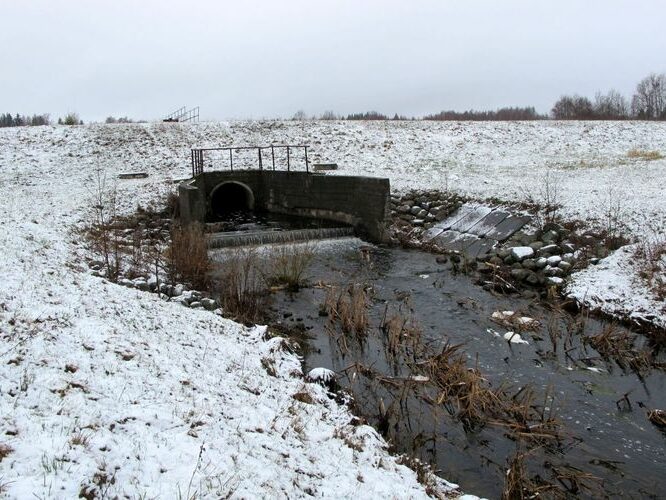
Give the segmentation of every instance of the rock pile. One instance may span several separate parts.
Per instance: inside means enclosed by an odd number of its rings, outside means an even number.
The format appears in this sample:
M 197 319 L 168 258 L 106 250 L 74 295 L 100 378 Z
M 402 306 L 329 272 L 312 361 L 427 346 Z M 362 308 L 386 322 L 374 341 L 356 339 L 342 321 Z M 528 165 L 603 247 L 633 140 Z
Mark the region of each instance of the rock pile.
M 570 273 L 590 263 L 595 265 L 601 257 L 606 256 L 609 251 L 604 245 L 602 236 L 589 231 L 572 231 L 557 223 L 546 224 L 540 229 L 521 229 L 502 242 L 493 242 L 494 247 L 476 257 L 437 246 L 437 239 L 432 239 L 432 232 L 469 200 L 454 193 L 437 191 L 424 191 L 412 190 L 401 196 L 391 195 L 391 240 L 395 244 L 426 249 L 444 254 L 437 261 L 459 269 L 472 270 L 479 273 L 481 283 L 488 288 L 496 286 L 495 276 L 499 276 L 507 284 L 545 289 L 560 288 Z

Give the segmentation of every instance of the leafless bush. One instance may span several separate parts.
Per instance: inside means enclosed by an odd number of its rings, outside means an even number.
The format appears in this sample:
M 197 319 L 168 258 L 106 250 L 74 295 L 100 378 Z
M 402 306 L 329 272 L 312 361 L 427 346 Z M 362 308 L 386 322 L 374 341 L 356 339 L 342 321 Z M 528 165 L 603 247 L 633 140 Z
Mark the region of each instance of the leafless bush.
M 525 188 L 521 189 L 522 193 L 525 198 L 527 203 L 535 207 L 537 211 L 535 221 L 542 229 L 546 224 L 555 223 L 560 219 L 559 212 L 561 208 L 561 202 L 560 181 L 558 176 L 548 171 L 540 178 L 539 184 L 534 191 L 529 191 Z
M 650 288 L 657 299 L 662 301 L 666 299 L 666 240 L 661 239 L 640 243 L 635 253 L 639 269 L 639 275 L 646 285 Z
M 613 184 L 609 184 L 606 195 L 604 210 L 604 244 L 611 250 L 615 250 L 628 243 L 628 239 L 622 235 L 622 230 L 625 226 L 623 222 L 624 214 L 624 208 L 623 204 L 625 197 Z
M 182 282 L 187 283 L 198 289 L 205 289 L 209 285 L 211 265 L 208 254 L 207 239 L 201 224 L 190 224 L 185 226 L 178 224 L 173 224 L 171 232 L 171 242 L 164 255 L 168 276 L 173 283 Z
M 108 278 L 113 281 L 117 280 L 122 268 L 121 236 L 119 229 L 113 224 L 117 214 L 117 191 L 115 185 L 109 186 L 104 172 L 98 169 L 95 173 L 95 182 L 91 191 L 92 214 L 87 233 L 93 252 L 99 255 L 105 266 Z
M 232 251 L 221 266 L 221 274 L 214 284 L 214 290 L 225 313 L 239 321 L 253 323 L 260 321 L 264 318 L 264 306 L 266 291 L 261 270 L 261 262 L 257 250 L 240 248 Z
M 305 278 L 305 274 L 311 263 L 314 258 L 314 251 L 311 245 L 307 244 L 281 245 L 272 248 L 265 258 L 264 276 L 269 286 L 276 286 L 285 285 L 289 290 L 296 291 L 303 285 Z

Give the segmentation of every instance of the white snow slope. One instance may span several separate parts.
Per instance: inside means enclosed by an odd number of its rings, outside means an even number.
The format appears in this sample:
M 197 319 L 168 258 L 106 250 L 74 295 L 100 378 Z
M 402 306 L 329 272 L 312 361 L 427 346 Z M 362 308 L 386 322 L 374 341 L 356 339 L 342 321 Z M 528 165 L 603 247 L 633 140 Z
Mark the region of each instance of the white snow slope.
M 193 139 L 203 139 L 207 127 L 97 127 L 0 129 L 0 450 L 9 451 L 0 462 L 0 492 L 12 498 L 75 498 L 83 491 L 95 491 L 97 497 L 156 498 L 287 497 L 315 496 L 341 498 L 426 497 L 413 471 L 399 464 L 387 453 L 384 442 L 371 427 L 350 425 L 351 413 L 326 397 L 322 387 L 303 382 L 298 358 L 284 350 L 281 339 L 263 340 L 263 328 L 249 329 L 205 311 L 160 301 L 156 295 L 118 286 L 91 275 L 83 262 L 85 247 L 74 229 L 86 220 L 98 166 L 105 169 L 110 180 L 120 171 L 143 169 L 151 175 L 145 180 L 118 181 L 125 213 L 174 187 L 167 179 L 187 172 L 188 149 Z M 291 396 L 301 391 L 310 394 L 316 404 L 301 403 Z M 277 376 L 270 376 L 261 362 L 275 365 Z

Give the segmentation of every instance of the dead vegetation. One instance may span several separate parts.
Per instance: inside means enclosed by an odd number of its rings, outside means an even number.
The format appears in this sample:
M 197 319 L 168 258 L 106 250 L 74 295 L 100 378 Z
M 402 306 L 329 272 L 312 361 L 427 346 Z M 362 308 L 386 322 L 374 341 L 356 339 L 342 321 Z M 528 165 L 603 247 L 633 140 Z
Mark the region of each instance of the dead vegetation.
M 666 411 L 658 409 L 655 409 L 648 412 L 647 416 L 650 422 L 661 429 L 666 431 Z
M 297 291 L 305 284 L 305 275 L 314 258 L 314 250 L 311 244 L 306 244 L 280 245 L 274 246 L 266 257 L 266 264 L 264 267 L 264 278 L 269 286 L 284 286 L 290 291 Z
M 260 321 L 265 317 L 264 309 L 266 298 L 266 289 L 264 280 L 262 275 L 259 255 L 256 249 L 239 248 L 229 252 L 224 263 L 220 267 L 220 272 L 213 285 L 213 290 L 226 315 L 240 322 L 249 323 L 255 323 Z
M 10 446 L 4 443 L 0 443 L 0 462 L 1 462 L 15 450 Z
M 666 240 L 660 239 L 639 244 L 634 255 L 638 264 L 640 277 L 650 289 L 658 300 L 666 300 Z
M 387 359 L 396 361 L 401 358 L 405 358 L 415 363 L 421 353 L 422 341 L 422 329 L 419 323 L 415 317 L 406 297 L 397 309 L 389 308 L 388 303 L 385 307 L 382 320 L 379 328 L 383 335 L 384 345 Z
M 640 376 L 644 375 L 652 368 L 654 361 L 652 353 L 645 349 L 641 350 L 635 349 L 635 337 L 627 331 L 623 329 L 619 329 L 615 324 L 609 323 L 598 333 L 584 337 L 583 341 L 591 346 L 606 360 L 613 360 L 624 370 L 630 369 Z
M 585 494 L 595 496 L 602 493 L 600 479 L 578 468 L 568 465 L 556 465 L 550 464 L 550 478 L 547 479 L 538 475 L 531 475 L 525 462 L 534 451 L 517 451 L 509 460 L 505 483 L 501 496 L 502 500 L 524 500 L 536 498 L 546 498 L 562 500 Z
M 655 150 L 649 150 L 637 148 L 633 148 L 627 152 L 627 157 L 629 158 L 648 161 L 659 160 L 665 157 L 659 151 Z
M 172 225 L 170 243 L 164 255 L 164 261 L 168 276 L 172 283 L 186 283 L 197 289 L 205 290 L 208 286 L 210 278 L 211 264 L 208 254 L 207 238 L 202 226 L 194 223 L 184 226 L 176 223 Z
M 367 309 L 369 304 L 369 295 L 370 289 L 367 285 L 355 283 L 344 286 L 332 286 L 328 288 L 324 304 L 324 308 L 329 317 L 331 322 L 336 322 L 341 325 L 342 330 L 344 334 L 354 333 L 359 337 L 363 336 L 367 333 L 369 325 L 368 313 Z

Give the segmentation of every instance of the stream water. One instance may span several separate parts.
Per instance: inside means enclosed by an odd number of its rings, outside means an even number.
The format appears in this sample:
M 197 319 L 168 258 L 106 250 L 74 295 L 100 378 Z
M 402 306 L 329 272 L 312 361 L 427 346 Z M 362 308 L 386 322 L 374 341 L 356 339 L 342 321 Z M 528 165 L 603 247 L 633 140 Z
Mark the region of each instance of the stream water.
M 560 310 L 550 310 L 537 302 L 523 297 L 498 295 L 485 291 L 468 277 L 436 262 L 434 255 L 422 252 L 372 246 L 353 238 L 318 242 L 307 275 L 312 285 L 292 294 L 282 290 L 271 295 L 275 321 L 292 330 L 300 330 L 305 372 L 314 367 L 327 367 L 338 373 L 340 385 L 353 393 L 355 411 L 366 418 L 388 438 L 397 452 L 412 454 L 431 464 L 443 477 L 460 485 L 461 490 L 495 499 L 502 492 L 509 456 L 528 449 L 500 426 L 489 425 L 471 432 L 448 412 L 390 384 L 381 384 L 352 367 L 357 363 L 398 381 L 410 375 L 409 369 L 387 354 L 386 339 L 379 326 L 389 310 L 411 315 L 420 324 L 424 346 L 437 353 L 448 343 L 460 344 L 470 367 L 476 367 L 493 387 L 508 383 L 514 392 L 529 386 L 534 390 L 536 400 L 553 409 L 562 423 L 563 437 L 560 447 L 538 447 L 527 454 L 524 462 L 531 475 L 550 479 L 561 470 L 580 470 L 601 479 L 603 489 L 577 493 L 583 496 L 661 497 L 666 491 L 666 435 L 647 420 L 646 411 L 653 408 L 666 408 L 666 375 L 656 369 L 641 377 L 603 358 L 580 340 L 609 326 L 602 321 L 589 317 L 573 317 Z M 360 282 L 371 289 L 368 335 L 347 338 L 341 343 L 341 333 L 321 311 L 328 290 L 333 285 L 345 286 Z M 539 321 L 540 326 L 533 332 L 521 332 L 528 344 L 512 344 L 500 336 L 509 330 L 490 319 L 494 311 L 516 311 Z M 549 331 L 565 337 L 575 323 L 580 328 L 554 349 Z M 221 249 L 216 258 L 224 260 Z

